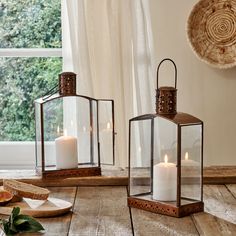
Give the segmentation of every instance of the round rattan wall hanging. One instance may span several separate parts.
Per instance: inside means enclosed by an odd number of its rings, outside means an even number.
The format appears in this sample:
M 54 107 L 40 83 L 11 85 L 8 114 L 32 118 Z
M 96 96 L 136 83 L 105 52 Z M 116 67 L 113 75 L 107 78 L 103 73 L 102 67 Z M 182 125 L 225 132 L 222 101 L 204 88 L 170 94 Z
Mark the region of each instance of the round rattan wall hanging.
M 236 0 L 200 0 L 194 7 L 190 14 L 187 24 L 187 32 L 188 38 L 193 50 L 200 59 L 209 64 L 215 67 L 222 68 L 230 68 L 236 65 Z

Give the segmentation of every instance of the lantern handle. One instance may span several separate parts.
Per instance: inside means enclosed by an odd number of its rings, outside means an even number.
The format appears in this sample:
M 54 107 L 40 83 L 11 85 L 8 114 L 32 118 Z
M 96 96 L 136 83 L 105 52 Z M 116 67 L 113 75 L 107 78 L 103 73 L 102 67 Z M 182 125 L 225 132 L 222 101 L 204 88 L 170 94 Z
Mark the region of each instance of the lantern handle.
M 172 62 L 173 66 L 174 64 L 175 74 L 175 90 L 177 86 L 177 67 L 175 63 L 172 59 L 168 58 L 166 58 L 162 60 L 159 64 L 157 68 L 157 90 L 159 87 L 159 73 L 160 67 L 163 62 L 168 61 Z

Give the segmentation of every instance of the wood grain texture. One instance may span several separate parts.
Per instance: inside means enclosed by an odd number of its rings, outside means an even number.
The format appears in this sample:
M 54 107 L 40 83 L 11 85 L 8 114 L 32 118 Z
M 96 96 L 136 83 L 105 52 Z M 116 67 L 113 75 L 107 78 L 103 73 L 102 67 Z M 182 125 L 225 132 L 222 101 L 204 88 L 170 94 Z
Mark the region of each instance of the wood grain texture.
M 211 166 L 209 167 L 204 167 L 204 178 L 203 180 L 204 184 L 236 184 L 236 166 Z
M 42 224 L 45 229 L 45 233 L 43 235 L 56 236 L 54 235 L 66 236 L 69 230 L 69 229 L 72 213 L 68 213 L 68 214 L 58 217 L 48 218 L 38 218 L 37 220 Z M 51 188 L 49 189 L 51 192 L 50 196 L 59 198 L 70 202 L 73 203 L 75 198 L 76 188 L 74 187 L 66 187 L 64 188 Z M 32 234 L 23 234 L 26 235 L 33 235 L 37 236 L 43 234 L 41 233 L 34 233 Z M 6 216 L 0 215 L 0 218 L 6 218 Z
M 232 236 L 236 235 L 236 224 L 231 223 L 216 216 L 212 215 L 208 213 L 203 212 L 201 213 L 197 213 L 192 216 L 194 222 L 200 235 L 203 236 L 209 236 L 213 235 L 218 236 Z
M 2 179 L 7 178 L 11 178 L 19 180 L 28 183 L 33 184 L 44 187 L 64 187 L 69 186 L 67 187 L 80 186 L 128 186 L 128 173 L 127 169 L 117 167 L 113 167 L 109 166 L 110 167 L 102 167 L 102 176 L 86 177 L 61 178 L 59 182 L 58 179 L 44 179 L 40 176 L 38 176 L 34 170 L 0 170 L 0 185 L 2 185 Z M 204 176 L 203 180 L 204 184 L 236 184 L 236 166 L 213 166 L 209 167 L 204 167 Z
M 102 176 L 81 177 L 63 178 L 54 178 L 56 179 L 50 178 L 46 179 L 38 176 L 34 170 L 0 170 L 0 186 L 4 182 L 1 180 L 8 178 L 16 179 L 23 182 L 43 187 L 62 187 L 85 186 L 127 186 L 128 182 L 127 173 L 120 168 L 113 169 L 103 170 Z M 60 179 L 60 181 L 57 180 Z
M 71 225 L 69 235 L 76 235 L 97 236 L 95 235 L 104 236 L 102 235 L 111 236 L 115 235 L 118 236 L 127 236 L 132 235 L 130 219 L 129 212 L 127 205 L 127 194 L 126 187 L 79 187 L 75 204 L 74 209 L 74 213 L 72 217 Z
M 228 190 L 224 185 L 205 185 L 204 188 L 204 194 L 205 212 L 209 213 L 222 219 L 230 222 L 236 224 L 236 200 L 234 197 Z
M 157 214 L 137 209 L 133 208 L 131 209 L 132 215 L 134 228 L 135 236 L 155 236 L 159 235 L 164 236 L 173 236 L 171 235 L 180 236 L 195 236 L 199 235 L 192 220 L 190 216 L 181 218 L 176 218 Z
M 49 236 L 58 235 L 62 236 L 67 235 L 67 234 L 69 230 L 71 218 L 72 216 L 72 212 L 63 216 L 50 218 L 42 218 L 38 219 L 45 229 L 45 234 L 43 235 L 51 235 Z M 55 188 L 48 188 L 51 192 L 50 196 L 59 198 L 70 202 L 73 204 L 74 202 L 75 197 L 76 193 L 76 188 L 74 187 L 63 187 L 57 188 L 53 187 Z M 37 234 L 40 235 L 42 234 Z
M 227 187 L 227 188 L 235 198 L 236 200 L 236 184 L 230 184 L 225 186 Z
M 50 197 L 46 200 L 34 200 L 26 198 L 25 198 L 21 201 L 13 203 L 9 203 L 5 206 L 0 207 L 0 214 L 9 215 L 11 214 L 12 210 L 16 207 L 20 207 L 21 211 L 21 214 L 23 214 L 31 216 L 37 218 L 53 217 L 63 215 L 71 211 L 72 207 L 72 203 L 62 200 L 63 199 L 53 198 Z
M 132 236 L 130 217 L 127 202 L 127 196 L 126 187 L 118 186 L 112 187 L 78 187 L 76 192 L 76 187 L 66 187 L 48 188 L 51 192 L 50 196 L 62 199 L 73 203 L 75 199 L 74 212 L 60 217 L 50 218 L 40 218 L 39 220 L 45 228 L 45 235 L 54 236 L 58 235 L 83 236 L 105 235 L 112 236 Z M 193 236 L 197 235 L 206 236 L 232 236 L 236 235 L 236 185 L 208 185 L 204 186 L 204 190 L 205 212 L 195 214 L 189 217 L 179 218 L 175 218 L 152 213 L 137 209 L 131 209 L 135 234 L 135 236 L 155 236 L 159 235 L 164 236 Z M 37 233 L 33 233 L 37 236 L 43 234 Z M 31 236 L 31 234 L 23 234 Z

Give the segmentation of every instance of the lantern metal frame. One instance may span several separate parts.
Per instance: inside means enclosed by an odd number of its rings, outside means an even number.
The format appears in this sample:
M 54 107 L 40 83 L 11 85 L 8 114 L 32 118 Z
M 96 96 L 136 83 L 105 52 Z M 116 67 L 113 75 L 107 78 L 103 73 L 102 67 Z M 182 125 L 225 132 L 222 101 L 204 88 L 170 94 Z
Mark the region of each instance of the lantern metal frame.
M 75 74 L 71 72 L 64 72 L 59 75 L 59 90 L 55 91 L 60 93 L 50 94 L 35 100 L 35 110 L 36 108 L 36 104 L 40 104 L 40 131 L 36 131 L 37 127 L 35 126 L 35 133 L 40 132 L 41 141 L 38 141 L 36 136 L 35 146 L 36 166 L 36 173 L 41 176 L 45 178 L 66 177 L 71 177 L 78 176 L 76 177 L 97 176 L 101 176 L 101 165 L 115 165 L 115 128 L 114 105 L 114 100 L 110 99 L 97 99 L 90 97 L 82 95 L 78 95 L 76 92 Z M 43 105 L 56 99 L 64 98 L 66 97 L 73 97 L 86 99 L 89 103 L 90 129 L 90 163 L 78 163 L 78 168 L 66 169 L 55 169 L 55 165 L 51 166 L 46 166 L 45 155 L 44 122 L 44 114 L 43 109 Z M 99 102 L 111 102 L 111 110 L 112 118 L 111 116 L 112 125 L 111 130 L 112 128 L 112 164 L 106 163 L 101 163 L 100 142 L 99 115 Z M 94 143 L 93 136 L 94 128 L 92 102 L 95 102 L 97 111 L 96 118 L 97 125 L 96 129 L 97 135 L 97 155 L 98 159 L 97 162 L 97 166 L 82 167 L 93 163 L 94 157 Z M 62 77 L 68 78 L 73 77 L 73 86 L 71 83 L 69 86 L 69 90 L 65 91 L 65 87 L 61 86 L 64 82 L 61 82 Z M 41 163 L 38 163 L 37 141 L 41 143 L 41 158 L 40 156 Z M 46 170 L 46 167 L 52 167 L 52 170 Z M 52 91 L 55 89 L 53 87 Z
M 128 206 L 152 212 L 171 216 L 176 217 L 181 217 L 186 216 L 193 213 L 200 212 L 204 211 L 203 194 L 203 136 L 204 128 L 203 121 L 191 115 L 185 113 L 181 113 L 173 112 L 173 110 L 176 110 L 175 103 L 177 97 L 173 96 L 174 101 L 168 104 L 173 106 L 169 111 L 168 115 L 168 110 L 165 106 L 164 109 L 160 109 L 160 104 L 161 104 L 159 95 L 162 94 L 159 90 L 158 85 L 158 72 L 161 64 L 165 61 L 170 61 L 174 64 L 175 68 L 175 88 L 176 90 L 177 69 L 175 63 L 169 58 L 162 60 L 158 67 L 157 72 L 157 101 L 156 114 L 148 114 L 135 117 L 129 120 L 129 140 L 128 159 L 129 163 L 128 172 L 128 177 L 129 181 L 128 186 L 128 199 L 127 197 Z M 167 201 L 167 202 L 152 199 L 153 187 L 153 173 L 154 151 L 154 120 L 159 117 L 165 119 L 173 123 L 177 126 L 177 161 L 176 165 L 177 171 L 177 180 L 176 187 L 177 189 L 176 204 Z M 188 198 L 181 197 L 181 186 L 183 180 L 181 177 L 181 148 L 182 144 L 181 139 L 181 131 L 182 127 L 191 126 L 195 125 L 201 125 L 201 149 L 199 161 L 201 162 L 199 167 L 200 171 L 200 198 L 199 200 Z M 136 194 L 131 194 L 131 137 L 131 130 L 132 122 L 144 121 L 146 120 L 150 120 L 150 133 L 151 137 L 150 150 L 150 177 L 137 177 L 136 181 L 142 185 L 150 186 L 150 191 Z M 181 199 L 191 201 L 191 203 L 181 205 Z M 169 88 L 172 92 L 174 89 L 170 87 L 164 87 L 164 89 Z M 192 179 L 195 177 L 186 177 L 185 181 L 188 181 L 188 178 Z M 165 97 L 165 93 L 163 96 Z

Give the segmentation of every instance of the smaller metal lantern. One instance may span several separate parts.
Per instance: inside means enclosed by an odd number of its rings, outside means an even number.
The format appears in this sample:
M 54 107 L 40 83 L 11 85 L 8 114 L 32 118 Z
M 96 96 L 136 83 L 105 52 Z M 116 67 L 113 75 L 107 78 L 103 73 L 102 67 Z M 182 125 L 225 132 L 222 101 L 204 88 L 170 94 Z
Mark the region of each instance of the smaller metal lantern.
M 170 59 L 163 59 L 160 63 L 157 69 L 157 81 L 156 114 L 148 114 L 132 118 L 129 122 L 129 177 L 128 206 L 166 215 L 177 217 L 181 217 L 204 210 L 202 181 L 203 173 L 203 122 L 197 118 L 185 113 L 179 113 L 176 109 L 176 101 L 177 69 L 175 63 Z M 169 61 L 173 63 L 175 70 L 175 87 L 158 87 L 160 67 L 164 61 Z
M 96 99 L 86 96 L 76 94 L 76 74 L 69 72 L 64 72 L 59 75 L 59 85 L 54 88 L 45 96 L 36 100 L 35 105 L 36 139 L 36 171 L 44 177 L 94 176 L 101 175 L 101 164 L 114 164 L 114 143 L 115 139 L 114 124 L 114 101 L 106 99 Z

